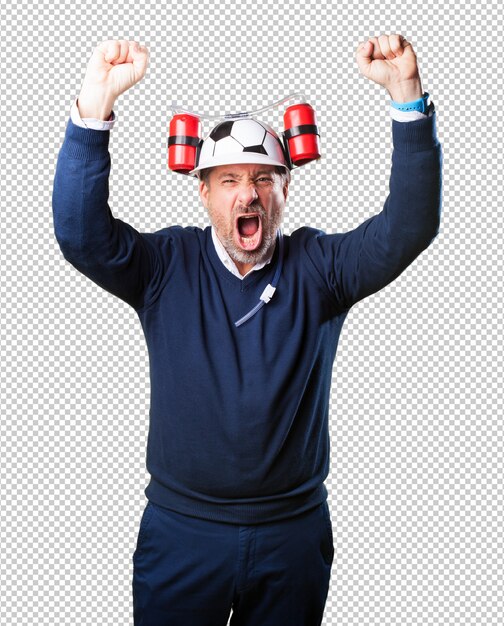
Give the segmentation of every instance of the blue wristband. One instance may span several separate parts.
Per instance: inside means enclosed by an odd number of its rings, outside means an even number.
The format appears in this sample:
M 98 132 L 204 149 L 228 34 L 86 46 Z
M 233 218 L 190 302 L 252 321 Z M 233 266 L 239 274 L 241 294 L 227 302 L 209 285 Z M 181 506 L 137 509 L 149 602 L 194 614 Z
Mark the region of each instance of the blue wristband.
M 391 106 L 396 109 L 400 111 L 418 111 L 424 114 L 427 114 L 429 105 L 428 105 L 427 101 L 429 97 L 429 93 L 425 91 L 422 97 L 414 101 L 403 103 L 399 103 L 391 100 Z

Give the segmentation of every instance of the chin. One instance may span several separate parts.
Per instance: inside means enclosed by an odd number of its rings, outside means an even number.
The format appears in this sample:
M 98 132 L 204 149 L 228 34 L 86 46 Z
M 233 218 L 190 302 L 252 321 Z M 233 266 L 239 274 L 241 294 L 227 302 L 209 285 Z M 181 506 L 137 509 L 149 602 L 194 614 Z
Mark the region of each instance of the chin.
M 224 242 L 223 244 L 230 257 L 235 261 L 241 263 L 254 265 L 263 261 L 275 244 L 276 238 L 276 232 L 266 236 L 264 236 L 259 246 L 253 250 L 246 250 L 237 245 L 232 237 Z
M 264 251 L 258 250 L 251 252 L 244 251 L 233 246 L 233 250 L 226 250 L 230 256 L 234 261 L 239 263 L 255 265 L 261 262 L 266 255 L 267 254 L 267 250 Z

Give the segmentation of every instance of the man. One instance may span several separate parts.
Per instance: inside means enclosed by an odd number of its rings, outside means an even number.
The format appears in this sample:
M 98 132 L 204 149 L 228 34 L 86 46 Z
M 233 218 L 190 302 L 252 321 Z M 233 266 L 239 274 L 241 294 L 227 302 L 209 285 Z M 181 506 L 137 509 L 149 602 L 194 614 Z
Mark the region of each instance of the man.
M 438 232 L 441 201 L 441 148 L 436 135 L 434 108 L 423 93 L 413 46 L 399 35 L 383 35 L 359 45 L 355 54 L 361 73 L 386 88 L 392 99 L 394 149 L 389 193 L 382 211 L 348 233 L 331 235 L 306 227 L 284 237 L 279 230 L 288 193 L 291 172 L 282 157 L 226 159 L 194 170 L 199 177 L 199 192 L 213 226 L 203 229 L 172 226 L 155 233 L 142 233 L 112 216 L 108 206 L 109 138 L 115 99 L 144 76 L 149 52 L 134 41 L 108 41 L 97 47 L 89 63 L 80 95 L 74 104 L 56 169 L 53 196 L 55 233 L 65 258 L 90 278 L 134 307 L 141 321 L 149 350 L 151 382 L 151 407 L 146 466 L 151 476 L 134 556 L 133 597 L 135 624 L 154 626 L 225 626 L 232 609 L 232 626 L 313 626 L 321 624 L 334 552 L 325 481 L 329 470 L 328 408 L 332 367 L 342 323 L 353 304 L 391 282 L 428 246 Z M 269 302 L 258 309 L 263 293 Z

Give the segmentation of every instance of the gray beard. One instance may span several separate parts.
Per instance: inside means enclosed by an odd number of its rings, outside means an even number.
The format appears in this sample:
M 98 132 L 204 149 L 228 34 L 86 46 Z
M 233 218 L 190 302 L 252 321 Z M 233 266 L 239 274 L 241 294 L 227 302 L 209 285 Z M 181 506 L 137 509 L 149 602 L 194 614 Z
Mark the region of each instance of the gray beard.
M 264 234 L 261 244 L 258 249 L 252 251 L 248 251 L 237 248 L 232 237 L 224 237 L 221 242 L 226 251 L 234 262 L 254 265 L 263 261 L 265 257 L 267 257 L 271 249 L 275 245 L 276 237 L 276 232 Z
M 224 248 L 234 262 L 254 265 L 263 261 L 275 244 L 277 231 L 282 221 L 283 215 L 283 210 L 278 214 L 274 215 L 269 225 L 268 232 L 263 229 L 263 237 L 260 246 L 255 250 L 251 251 L 247 251 L 237 247 L 234 241 L 232 233 L 225 235 L 217 235 Z M 266 213 L 260 204 L 254 204 L 239 212 L 247 213 L 258 212 L 264 224 Z M 208 210 L 209 214 L 210 220 L 217 233 L 219 232 L 218 224 L 213 219 L 212 211 Z

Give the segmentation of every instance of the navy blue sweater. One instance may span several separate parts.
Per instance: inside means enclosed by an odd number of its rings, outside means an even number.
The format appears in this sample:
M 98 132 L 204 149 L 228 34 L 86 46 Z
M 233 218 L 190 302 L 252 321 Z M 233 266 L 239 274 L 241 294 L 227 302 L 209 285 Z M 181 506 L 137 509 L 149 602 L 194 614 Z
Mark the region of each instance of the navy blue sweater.
M 144 493 L 151 501 L 182 513 L 214 520 L 251 524 L 291 517 L 321 503 L 328 497 L 324 482 L 329 470 L 328 412 L 332 369 L 342 324 L 352 304 L 390 283 L 428 246 L 438 232 L 440 215 L 442 151 L 436 135 L 435 115 L 407 123 L 392 122 L 393 146 L 390 192 L 381 211 L 350 232 L 329 235 L 311 228 L 301 228 L 286 237 L 282 275 L 274 298 L 246 323 L 237 328 L 233 323 L 253 308 L 266 285 L 271 282 L 278 262 L 278 245 L 272 263 L 240 280 L 225 269 L 214 248 L 210 229 L 173 226 L 154 233 L 142 233 L 110 214 L 108 181 L 111 163 L 108 147 L 110 132 L 84 129 L 69 121 L 57 163 L 53 191 L 54 230 L 64 257 L 85 275 L 132 306 L 140 318 L 148 346 L 151 383 L 151 404 L 146 466 L 152 478 Z

